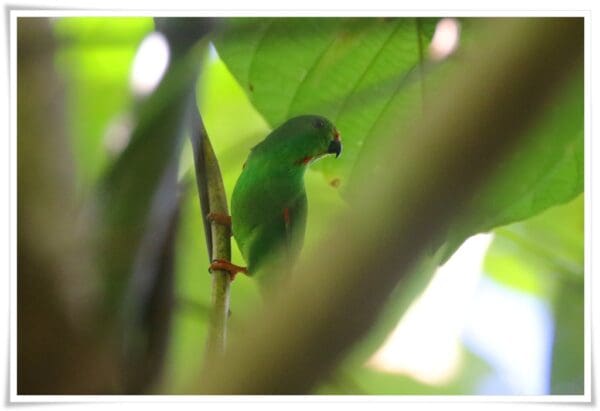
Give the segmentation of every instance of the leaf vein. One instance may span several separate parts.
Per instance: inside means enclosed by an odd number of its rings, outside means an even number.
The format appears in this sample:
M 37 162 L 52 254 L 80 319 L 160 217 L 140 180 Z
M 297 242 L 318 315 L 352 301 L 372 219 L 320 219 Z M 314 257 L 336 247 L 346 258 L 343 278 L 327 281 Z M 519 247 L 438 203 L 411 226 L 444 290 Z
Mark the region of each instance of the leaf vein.
M 375 62 L 387 45 L 397 32 L 402 24 L 398 24 L 395 29 L 392 30 L 390 34 L 383 43 L 380 47 L 378 51 L 373 56 L 361 75 L 360 76 L 355 83 L 353 87 L 346 95 L 337 113 L 332 121 L 336 122 L 343 111 L 346 107 L 351 97 L 357 89 L 359 84 L 360 84 Z
M 290 118 L 292 108 L 298 97 L 300 91 L 302 87 L 310 76 L 315 70 L 318 65 L 332 48 L 338 38 L 335 34 L 330 42 L 318 56 L 313 64 L 306 73 L 298 85 L 290 101 L 287 111 L 286 118 Z

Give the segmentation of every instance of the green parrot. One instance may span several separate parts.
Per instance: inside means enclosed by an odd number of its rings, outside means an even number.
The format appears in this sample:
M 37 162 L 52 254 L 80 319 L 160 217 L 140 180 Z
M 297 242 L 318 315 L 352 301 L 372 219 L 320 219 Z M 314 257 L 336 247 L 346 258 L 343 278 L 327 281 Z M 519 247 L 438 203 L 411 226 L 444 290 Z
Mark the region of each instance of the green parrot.
M 312 115 L 303 115 L 289 120 L 274 130 L 261 142 L 252 149 L 243 167 L 242 173 L 236 183 L 231 199 L 231 217 L 211 215 L 212 219 L 225 224 L 231 223 L 232 233 L 247 264 L 247 268 L 234 265 L 227 261 L 214 260 L 210 268 L 229 271 L 233 279 L 239 271 L 256 277 L 262 285 L 273 284 L 273 277 L 280 277 L 283 271 L 289 271 L 300 253 L 304 237 L 307 213 L 307 198 L 304 185 L 304 175 L 308 165 L 326 155 L 331 154 L 340 155 L 342 147 L 339 133 L 332 123 L 322 116 Z

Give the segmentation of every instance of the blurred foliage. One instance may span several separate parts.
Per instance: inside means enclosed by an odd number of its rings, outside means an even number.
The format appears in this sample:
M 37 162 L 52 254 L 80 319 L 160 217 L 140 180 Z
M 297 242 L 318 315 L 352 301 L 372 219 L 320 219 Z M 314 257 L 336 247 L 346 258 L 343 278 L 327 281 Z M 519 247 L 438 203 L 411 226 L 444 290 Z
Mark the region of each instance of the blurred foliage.
M 67 85 L 67 111 L 78 182 L 86 190 L 103 186 L 106 224 L 102 228 L 111 248 L 122 248 L 122 258 L 104 262 L 123 275 L 141 258 L 140 248 L 165 170 L 178 161 L 179 183 L 185 186 L 193 176 L 192 151 L 183 131 L 188 95 L 195 91 L 201 114 L 221 166 L 226 192 L 231 193 L 249 149 L 263 139 L 270 129 L 297 113 L 315 112 L 329 117 L 340 129 L 344 143 L 343 161 L 321 161 L 306 174 L 309 211 L 305 249 L 310 247 L 335 220 L 337 211 L 347 206 L 338 189 L 347 185 L 367 143 L 371 146 L 392 122 L 402 124 L 422 110 L 423 86 L 427 89 L 426 98 L 435 98 L 435 86 L 454 65 L 450 63 L 441 70 L 425 57 L 437 19 L 391 18 L 347 19 L 229 19 L 214 40 L 218 56 L 200 44 L 182 67 L 172 67 L 159 88 L 147 99 L 137 100 L 131 93 L 129 83 L 131 64 L 140 41 L 155 28 L 151 18 L 60 18 L 53 23 L 59 45 L 55 62 Z M 496 229 L 496 236 L 485 263 L 485 271 L 496 280 L 532 293 L 552 304 L 556 322 L 552 392 L 579 392 L 583 375 L 583 196 L 565 206 L 549 208 L 573 199 L 583 191 L 583 85 L 581 74 L 550 105 L 544 117 L 532 128 L 529 143 L 516 151 L 472 205 L 467 218 L 456 224 L 445 236 L 446 244 L 423 260 L 402 290 L 397 289 L 378 325 L 320 393 L 361 394 L 449 394 L 473 392 L 476 382 L 489 369 L 481 360 L 463 349 L 463 367 L 446 386 L 426 386 L 408 377 L 383 373 L 364 367 L 364 360 L 377 348 L 417 294 L 421 292 L 436 269 L 470 234 Z M 207 330 L 210 299 L 210 279 L 199 202 L 194 190 L 183 190 L 180 202 L 179 227 L 175 235 L 173 317 L 164 372 L 157 393 L 183 390 L 200 367 Z M 251 278 L 238 276 L 231 290 L 231 328 L 241 324 L 250 308 L 262 303 L 256 286 Z M 133 128 L 131 142 L 123 152 L 110 151 L 105 141 L 115 127 Z M 473 48 L 477 46 L 476 27 L 465 23 L 462 34 Z M 233 241 L 233 262 L 244 261 Z M 116 311 L 124 302 L 111 290 L 113 301 Z M 422 84 L 422 72 L 432 79 Z M 173 200 L 174 186 L 170 186 L 168 197 Z M 202 73 L 196 86 L 196 69 Z M 511 226 L 496 227 L 527 219 Z
M 584 195 L 579 196 L 565 205 L 554 207 L 530 219 L 496 229 L 494 240 L 486 256 L 484 271 L 495 280 L 519 290 L 531 293 L 547 299 L 554 298 L 561 285 L 567 283 L 581 284 L 583 281 L 584 267 Z
M 490 367 L 483 360 L 472 353 L 464 347 L 461 348 L 459 356 L 460 360 L 459 370 L 449 380 L 434 384 L 427 384 L 405 375 L 381 371 L 365 366 L 356 366 L 350 369 L 343 369 L 330 383 L 326 384 L 319 389 L 318 394 L 333 395 L 331 394 L 352 395 L 370 394 L 375 395 L 451 395 L 476 392 L 481 380 L 491 372 Z
M 495 230 L 495 238 L 486 256 L 484 267 L 486 274 L 495 280 L 514 288 L 537 296 L 546 301 L 550 302 L 554 312 L 555 328 L 552 363 L 551 392 L 555 394 L 583 394 L 584 357 L 584 197 L 582 194 L 572 201 L 564 205 L 552 208 L 530 219 Z
M 131 67 L 136 51 L 142 40 L 154 27 L 152 18 L 126 18 L 84 17 L 82 18 L 61 18 L 54 21 L 54 29 L 59 46 L 55 57 L 58 70 L 68 79 L 66 83 L 68 124 L 78 170 L 77 174 L 78 182 L 85 187 L 93 183 L 105 169 L 112 153 L 107 148 L 107 139 L 121 128 L 130 128 L 135 102 L 129 84 Z
M 586 319 L 584 311 L 584 288 L 583 283 L 577 283 L 567 282 L 561 286 L 554 301 L 553 308 L 555 319 L 555 328 L 553 346 L 551 382 L 551 394 L 584 394 L 585 347 L 584 334 L 584 323 Z
M 137 123 L 131 134 L 131 140 L 100 182 L 99 191 L 99 200 L 104 207 L 106 227 L 102 227 L 109 237 L 108 246 L 113 248 L 106 250 L 115 257 L 109 263 L 120 275 L 128 269 L 138 244 L 152 217 L 152 206 L 165 210 L 172 206 L 174 194 L 173 189 L 165 188 L 165 174 L 172 173 L 173 185 L 176 181 L 178 161 L 183 144 L 186 128 L 193 108 L 193 85 L 197 77 L 203 53 L 203 47 L 197 47 L 178 59 L 170 63 L 169 69 L 155 91 L 140 108 Z M 169 192 L 158 192 L 165 189 Z

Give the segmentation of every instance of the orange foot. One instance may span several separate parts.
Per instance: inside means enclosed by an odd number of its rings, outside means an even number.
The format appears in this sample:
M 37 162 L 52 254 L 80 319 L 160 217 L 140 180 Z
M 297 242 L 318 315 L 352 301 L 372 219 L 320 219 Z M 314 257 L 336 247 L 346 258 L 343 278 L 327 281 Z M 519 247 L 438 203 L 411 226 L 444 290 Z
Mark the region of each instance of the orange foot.
M 231 226 L 231 216 L 221 213 L 214 213 L 212 212 L 207 214 L 207 219 L 212 222 L 226 226 Z
M 247 268 L 235 265 L 228 261 L 219 259 L 215 259 L 211 264 L 209 268 L 209 272 L 212 272 L 214 270 L 218 270 L 225 271 L 229 272 L 231 280 L 232 281 L 234 280 L 236 275 L 241 272 L 241 273 L 248 274 Z

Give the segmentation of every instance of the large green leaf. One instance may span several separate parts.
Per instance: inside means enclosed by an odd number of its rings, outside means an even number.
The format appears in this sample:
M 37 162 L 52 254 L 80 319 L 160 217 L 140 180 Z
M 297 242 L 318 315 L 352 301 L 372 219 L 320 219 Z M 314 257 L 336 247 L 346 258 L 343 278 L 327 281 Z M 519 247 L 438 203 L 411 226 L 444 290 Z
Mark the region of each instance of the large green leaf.
M 377 135 L 379 127 L 386 124 L 388 114 L 393 113 L 396 121 L 400 111 L 407 117 L 415 107 L 420 108 L 420 94 L 418 66 L 434 27 L 434 19 L 424 19 L 418 25 L 416 19 L 388 18 L 279 18 L 275 19 L 230 19 L 228 28 L 214 41 L 220 56 L 247 93 L 251 101 L 273 128 L 289 118 L 299 114 L 316 113 L 329 117 L 341 132 L 344 145 L 343 162 L 319 162 L 314 167 L 323 171 L 329 179 L 340 178 L 338 182 L 345 183 L 365 140 Z

